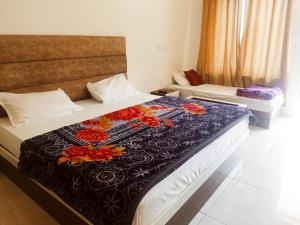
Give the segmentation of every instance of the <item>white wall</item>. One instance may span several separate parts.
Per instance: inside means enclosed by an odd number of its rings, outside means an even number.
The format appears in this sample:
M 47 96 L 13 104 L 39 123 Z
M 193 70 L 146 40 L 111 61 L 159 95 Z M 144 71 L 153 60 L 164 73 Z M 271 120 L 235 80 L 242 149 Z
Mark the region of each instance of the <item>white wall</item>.
M 0 34 L 51 34 L 80 35 L 93 35 L 126 36 L 127 40 L 128 74 L 129 80 L 138 88 L 145 91 L 149 91 L 164 87 L 171 83 L 171 73 L 177 70 L 190 68 L 196 66 L 199 45 L 202 3 L 202 0 L 0 0 Z
M 289 59 L 290 61 L 288 86 L 286 96 L 286 107 L 284 111 L 285 116 L 286 115 L 294 115 L 298 106 L 299 109 L 299 105 L 300 83 L 300 48 L 300 2 L 299 0 L 295 0 L 294 3 L 294 20 L 293 18 L 294 27 L 292 37 L 292 41 L 290 58 Z

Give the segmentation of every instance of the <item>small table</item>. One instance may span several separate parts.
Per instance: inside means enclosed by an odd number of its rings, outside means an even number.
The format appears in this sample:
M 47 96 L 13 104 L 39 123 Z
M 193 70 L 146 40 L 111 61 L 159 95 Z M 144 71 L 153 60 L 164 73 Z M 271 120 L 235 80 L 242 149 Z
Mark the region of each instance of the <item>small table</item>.
M 155 90 L 157 91 L 152 91 L 151 94 L 161 96 L 174 96 L 179 97 L 179 90 L 172 88 L 162 88 L 164 89 Z

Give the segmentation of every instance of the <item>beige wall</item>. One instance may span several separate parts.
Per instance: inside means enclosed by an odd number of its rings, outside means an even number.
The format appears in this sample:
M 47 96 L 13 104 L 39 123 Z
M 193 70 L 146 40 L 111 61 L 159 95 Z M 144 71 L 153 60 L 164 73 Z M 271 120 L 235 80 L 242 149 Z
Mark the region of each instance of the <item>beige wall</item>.
M 93 35 L 126 36 L 127 40 L 128 73 L 129 79 L 135 86 L 144 91 L 149 91 L 169 85 L 171 82 L 171 73 L 174 71 L 194 67 L 196 66 L 199 43 L 202 0 L 0 0 L 0 34 L 48 34 Z

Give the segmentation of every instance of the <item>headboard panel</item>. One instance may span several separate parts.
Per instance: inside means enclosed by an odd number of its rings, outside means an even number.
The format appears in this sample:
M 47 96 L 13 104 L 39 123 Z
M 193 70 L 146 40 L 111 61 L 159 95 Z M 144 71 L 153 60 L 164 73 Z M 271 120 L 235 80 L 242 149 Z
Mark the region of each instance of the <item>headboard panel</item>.
M 61 88 L 69 95 L 72 100 L 78 100 L 90 97 L 86 87 L 87 82 L 93 82 L 101 80 L 115 74 L 127 72 L 126 52 L 125 37 L 69 36 L 52 36 L 30 35 L 0 35 L 0 92 L 9 92 L 22 93 L 53 90 Z M 0 109 L 0 116 L 4 115 L 3 110 Z
M 125 41 L 125 37 L 110 37 L 88 36 L 64 36 L 42 35 L 0 35 L 0 46 L 1 52 L 0 59 L 0 63 L 11 63 L 31 61 L 41 61 L 59 59 L 81 58 L 126 55 Z
M 11 90 L 22 88 L 29 88 L 33 86 L 37 86 L 52 83 L 56 83 L 103 75 L 114 74 L 122 72 L 126 72 L 126 56 L 108 56 L 106 57 L 82 58 L 52 60 L 44 61 L 34 61 L 23 63 L 16 63 L 0 64 L 0 75 L 1 79 L 0 86 L 0 91 Z

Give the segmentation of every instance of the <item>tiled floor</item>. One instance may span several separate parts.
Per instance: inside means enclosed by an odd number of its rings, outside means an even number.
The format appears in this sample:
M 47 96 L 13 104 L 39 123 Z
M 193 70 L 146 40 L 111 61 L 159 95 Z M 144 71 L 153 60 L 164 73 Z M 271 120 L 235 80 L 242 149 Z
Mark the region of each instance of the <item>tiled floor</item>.
M 209 200 L 203 207 L 190 225 L 290 225 L 300 225 L 300 151 L 299 142 L 300 134 L 299 130 L 300 124 L 300 118 L 289 119 L 283 118 L 269 130 L 252 130 L 249 139 L 240 147 L 247 148 L 248 153 L 236 169 L 232 172 Z
M 299 130 L 300 124 L 300 119 L 290 119 L 282 118 L 270 130 L 252 129 L 250 136 L 240 147 L 247 149 L 247 153 L 239 164 L 227 178 L 196 216 L 190 225 L 294 225 L 300 224 L 300 151 L 299 142 L 300 134 Z M 9 180 L 5 176 L 0 173 L 0 225 L 53 225 L 57 223 Z
M 28 197 L 6 177 L 0 173 L 0 225 L 58 225 L 54 219 L 53 219 L 42 209 Z

